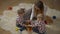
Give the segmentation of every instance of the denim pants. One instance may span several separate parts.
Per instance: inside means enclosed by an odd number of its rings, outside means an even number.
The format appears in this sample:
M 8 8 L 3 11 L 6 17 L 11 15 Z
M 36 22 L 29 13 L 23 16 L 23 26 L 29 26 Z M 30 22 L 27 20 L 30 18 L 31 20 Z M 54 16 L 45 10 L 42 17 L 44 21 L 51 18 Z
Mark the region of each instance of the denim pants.
M 39 34 L 45 34 L 45 32 L 41 33 L 39 31 L 37 27 L 33 27 L 32 29 L 34 33 L 35 32 Z
M 21 24 L 16 24 L 16 26 L 20 28 L 20 31 L 22 31 L 26 29 L 26 27 L 19 25 Z

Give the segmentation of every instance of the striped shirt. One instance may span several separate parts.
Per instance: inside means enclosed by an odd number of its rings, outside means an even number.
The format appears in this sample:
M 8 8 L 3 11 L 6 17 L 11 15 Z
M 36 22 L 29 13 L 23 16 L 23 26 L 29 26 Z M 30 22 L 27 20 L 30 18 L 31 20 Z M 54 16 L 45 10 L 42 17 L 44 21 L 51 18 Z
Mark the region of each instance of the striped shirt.
M 41 21 L 37 22 L 39 21 L 34 21 L 32 24 L 33 27 L 38 27 L 39 32 L 42 33 L 46 31 L 45 26 L 45 25 L 44 21 Z
M 16 24 L 18 24 L 22 25 L 23 21 L 22 20 L 24 19 L 18 16 L 16 20 Z

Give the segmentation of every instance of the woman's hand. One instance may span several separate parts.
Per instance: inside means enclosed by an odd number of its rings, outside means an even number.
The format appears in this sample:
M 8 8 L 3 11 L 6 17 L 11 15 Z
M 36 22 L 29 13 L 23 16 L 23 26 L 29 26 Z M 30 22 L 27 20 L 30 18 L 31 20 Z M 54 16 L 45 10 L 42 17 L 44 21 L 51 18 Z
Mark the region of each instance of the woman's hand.
M 26 20 L 26 22 L 30 23 L 31 21 L 30 20 Z

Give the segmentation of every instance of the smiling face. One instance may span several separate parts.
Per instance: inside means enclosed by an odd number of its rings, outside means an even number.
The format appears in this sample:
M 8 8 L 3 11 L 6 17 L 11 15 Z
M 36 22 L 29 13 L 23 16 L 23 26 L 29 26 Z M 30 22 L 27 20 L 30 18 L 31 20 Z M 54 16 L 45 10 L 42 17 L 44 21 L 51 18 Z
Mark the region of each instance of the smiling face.
M 23 13 L 18 13 L 19 16 L 23 16 L 25 14 Z
M 24 9 L 20 9 L 19 11 L 18 9 L 18 14 L 19 16 L 23 16 L 25 12 Z
M 34 6 L 35 15 L 42 14 L 45 12 L 41 10 L 36 6 Z
M 38 22 L 39 21 L 43 20 L 43 14 L 38 14 L 37 17 Z

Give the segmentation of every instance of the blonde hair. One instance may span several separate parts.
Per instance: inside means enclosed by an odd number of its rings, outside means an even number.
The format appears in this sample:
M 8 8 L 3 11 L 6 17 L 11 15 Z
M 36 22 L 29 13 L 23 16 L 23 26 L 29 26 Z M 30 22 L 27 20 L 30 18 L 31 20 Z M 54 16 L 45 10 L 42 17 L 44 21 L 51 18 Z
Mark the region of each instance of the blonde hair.
M 42 18 L 42 21 L 44 19 L 43 16 L 43 14 L 39 14 L 38 13 L 37 18 Z
M 43 17 L 43 15 L 42 14 L 38 14 L 37 17 Z

